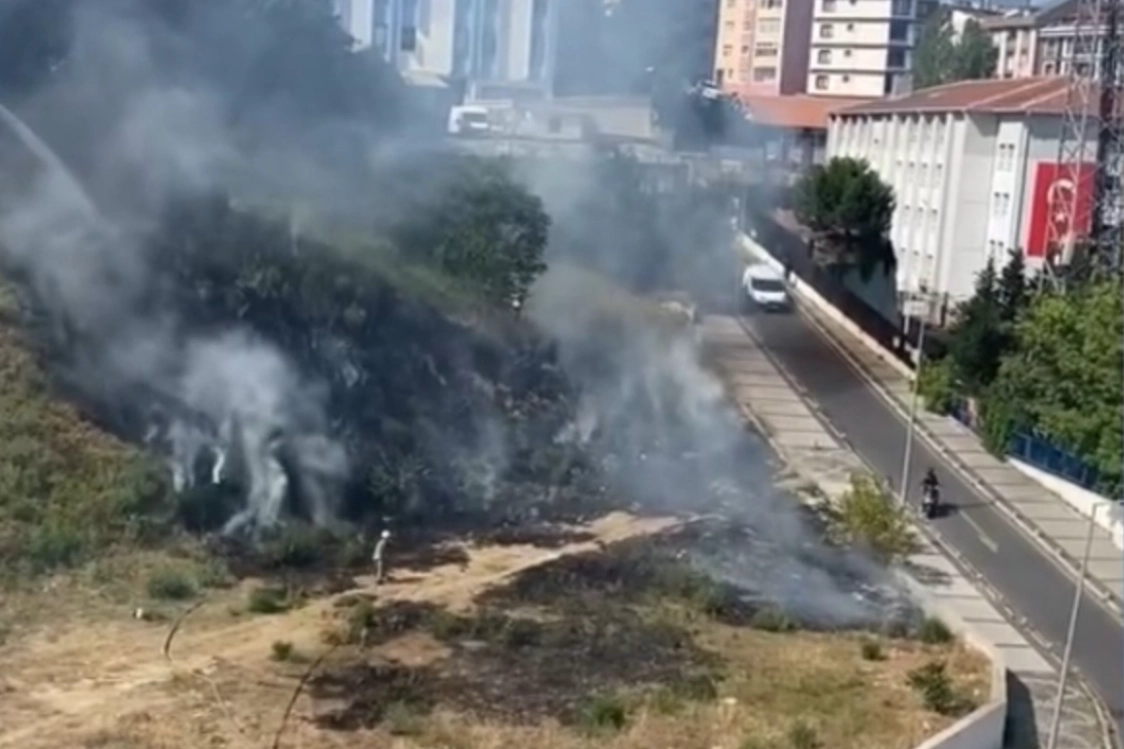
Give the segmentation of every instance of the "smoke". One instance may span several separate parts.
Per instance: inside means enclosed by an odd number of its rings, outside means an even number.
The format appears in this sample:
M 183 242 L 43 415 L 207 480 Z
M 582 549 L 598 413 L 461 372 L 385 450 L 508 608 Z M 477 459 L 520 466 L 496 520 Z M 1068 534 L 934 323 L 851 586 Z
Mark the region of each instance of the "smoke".
M 150 255 L 150 237 L 170 196 L 226 188 L 234 175 L 252 173 L 300 185 L 303 177 L 294 159 L 282 175 L 267 144 L 248 154 L 225 124 L 219 95 L 187 80 L 177 86 L 153 54 L 153 46 L 170 42 L 168 31 L 127 3 L 81 3 L 74 14 L 71 63 L 47 86 L 21 105 L 82 168 L 99 208 L 52 150 L 7 109 L 0 109 L 7 133 L 39 159 L 0 209 L 0 239 L 7 267 L 30 283 L 39 305 L 47 310 L 72 358 L 68 376 L 80 390 L 112 402 L 132 402 L 147 413 L 146 438 L 168 456 L 174 487 L 181 491 L 202 482 L 230 482 L 244 487 L 245 505 L 228 523 L 227 531 L 266 528 L 278 522 L 287 496 L 298 494 L 310 519 L 323 524 L 335 516 L 339 489 L 349 472 L 345 450 L 331 437 L 322 390 L 304 379 L 284 352 L 242 327 L 200 332 L 180 316 L 170 297 L 155 282 L 161 258 Z

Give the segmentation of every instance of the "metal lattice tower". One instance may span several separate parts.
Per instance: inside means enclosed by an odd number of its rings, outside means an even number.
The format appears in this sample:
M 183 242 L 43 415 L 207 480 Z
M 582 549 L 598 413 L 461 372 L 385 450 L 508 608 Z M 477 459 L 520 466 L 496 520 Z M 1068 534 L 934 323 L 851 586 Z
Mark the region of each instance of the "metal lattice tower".
M 1120 271 L 1124 249 L 1124 99 L 1121 94 L 1124 77 L 1120 24 L 1124 21 L 1124 0 L 1077 0 L 1073 51 L 1069 61 L 1066 109 L 1063 116 L 1058 158 L 1058 179 L 1068 181 L 1072 188 L 1054 204 L 1061 221 L 1050 221 L 1048 239 L 1053 261 L 1047 265 L 1055 271 L 1072 263 L 1079 248 L 1098 269 Z M 1087 242 L 1075 241 L 1075 231 L 1058 232 L 1070 227 L 1076 229 L 1089 228 Z

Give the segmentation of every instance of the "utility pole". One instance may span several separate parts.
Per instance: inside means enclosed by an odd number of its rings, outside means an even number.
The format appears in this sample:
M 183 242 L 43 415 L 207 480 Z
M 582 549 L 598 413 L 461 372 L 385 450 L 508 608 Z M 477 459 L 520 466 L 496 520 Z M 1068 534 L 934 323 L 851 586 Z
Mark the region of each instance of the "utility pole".
M 1060 670 L 1058 689 L 1056 694 L 1046 747 L 1050 749 L 1056 749 L 1059 736 L 1061 716 L 1063 707 L 1078 619 L 1085 588 L 1088 567 L 1096 524 L 1095 519 L 1099 506 L 1094 504 L 1089 516 L 1083 553 L 1079 568 L 1078 578 L 1072 603 Z
M 904 507 L 907 502 L 908 488 L 910 484 L 910 467 L 916 420 L 919 403 L 919 390 L 924 361 L 924 344 L 930 309 L 930 293 L 923 285 L 918 292 L 909 292 L 906 302 L 907 314 L 905 318 L 907 337 L 911 316 L 908 311 L 912 310 L 916 299 L 920 296 L 923 304 L 924 314 L 919 316 L 920 328 L 917 343 L 917 361 L 910 402 L 899 492 L 899 501 Z

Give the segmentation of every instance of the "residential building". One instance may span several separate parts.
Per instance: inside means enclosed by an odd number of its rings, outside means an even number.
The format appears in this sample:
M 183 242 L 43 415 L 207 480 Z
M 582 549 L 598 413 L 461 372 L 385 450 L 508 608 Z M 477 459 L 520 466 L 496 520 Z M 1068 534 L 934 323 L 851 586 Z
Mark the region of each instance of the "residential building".
M 1013 11 L 999 18 L 986 19 L 982 25 L 990 33 L 999 53 L 995 75 L 999 78 L 1011 78 L 1067 76 L 1075 65 L 1090 70 L 1096 78 L 1101 43 L 1099 38 L 1092 49 L 1077 49 L 1077 21 L 1078 0 L 1059 0 L 1040 9 L 1032 11 Z
M 1076 175 L 1059 169 L 1057 159 L 1066 95 L 1066 80 L 1057 78 L 1031 78 L 1016 80 L 964 81 L 846 108 L 830 114 L 827 157 L 845 156 L 865 159 L 894 190 L 897 201 L 890 235 L 897 254 L 897 287 L 901 293 L 923 289 L 940 294 L 952 305 L 971 296 L 976 276 L 991 257 L 1001 264 L 1012 250 L 1022 251 L 1030 268 L 1040 268 L 1045 261 L 1049 236 L 1081 235 L 1089 229 L 1086 209 L 1073 227 L 1061 224 L 1067 214 L 1056 209 L 1059 200 L 1078 191 L 1079 205 L 1088 205 L 1095 162 L 1095 143 Z
M 727 92 L 748 92 L 754 95 L 770 95 L 804 93 L 807 81 L 809 49 L 814 0 L 720 0 L 717 41 L 714 50 L 714 80 Z
M 936 6 L 934 0 L 815 0 L 807 88 L 808 93 L 822 96 L 879 97 L 909 90 L 913 48 L 916 44 L 920 26 Z
M 355 40 L 358 48 L 375 47 L 381 50 L 386 59 L 406 76 L 439 76 L 503 82 L 533 82 L 546 85 L 552 80 L 556 35 L 556 4 L 562 0 L 335 0 L 341 24 Z

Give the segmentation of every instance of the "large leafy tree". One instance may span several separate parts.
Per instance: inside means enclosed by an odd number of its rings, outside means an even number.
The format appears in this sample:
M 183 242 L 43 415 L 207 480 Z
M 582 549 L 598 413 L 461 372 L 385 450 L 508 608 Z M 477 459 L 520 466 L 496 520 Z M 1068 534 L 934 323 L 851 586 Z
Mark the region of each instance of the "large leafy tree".
M 533 282 L 547 268 L 543 258 L 550 221 L 541 201 L 512 179 L 505 163 L 467 158 L 451 170 L 435 198 L 427 198 L 424 206 L 416 206 L 415 218 L 398 229 L 398 239 L 406 251 L 419 254 L 448 274 L 466 282 L 495 304 L 521 306 Z
M 999 52 L 990 37 L 977 21 L 970 19 L 966 21 L 958 38 L 953 29 L 950 16 L 946 9 L 933 13 L 923 26 L 914 55 L 913 68 L 913 88 L 925 88 L 965 80 L 979 80 L 993 76 Z
M 817 234 L 817 257 L 831 268 L 856 267 L 867 277 L 880 265 L 887 273 L 895 264 L 893 249 L 888 239 L 895 202 L 892 188 L 882 180 L 866 161 L 847 157 L 836 157 L 824 165 L 818 165 L 805 175 L 796 186 L 794 206 L 799 220 Z
M 1124 378 L 1120 364 L 1124 351 L 1124 310 L 1119 279 L 1109 279 L 1070 289 L 1065 293 L 1037 294 L 1016 327 L 1014 352 L 1004 358 L 993 387 L 989 390 L 984 413 L 991 445 L 1002 450 L 1012 429 L 1033 431 L 1087 459 L 1109 484 L 1118 483 L 1121 475 L 1122 433 L 1120 421 L 1124 401 Z

